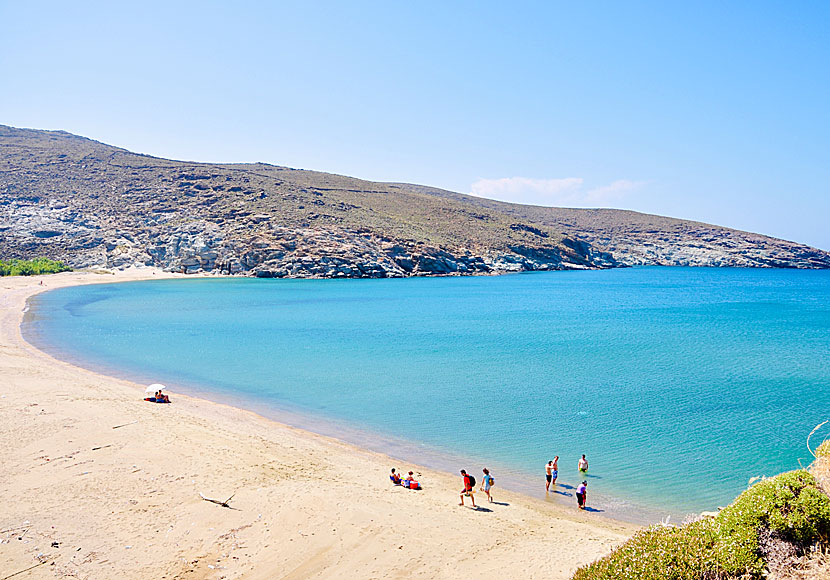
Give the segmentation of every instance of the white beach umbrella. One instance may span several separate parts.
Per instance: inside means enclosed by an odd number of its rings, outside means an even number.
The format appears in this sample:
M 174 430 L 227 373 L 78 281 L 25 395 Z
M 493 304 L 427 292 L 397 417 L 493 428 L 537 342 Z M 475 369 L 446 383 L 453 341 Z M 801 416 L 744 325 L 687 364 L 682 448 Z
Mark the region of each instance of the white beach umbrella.
M 154 395 L 158 391 L 162 390 L 166 391 L 167 387 L 161 384 L 155 383 L 148 386 L 145 390 L 145 394 Z

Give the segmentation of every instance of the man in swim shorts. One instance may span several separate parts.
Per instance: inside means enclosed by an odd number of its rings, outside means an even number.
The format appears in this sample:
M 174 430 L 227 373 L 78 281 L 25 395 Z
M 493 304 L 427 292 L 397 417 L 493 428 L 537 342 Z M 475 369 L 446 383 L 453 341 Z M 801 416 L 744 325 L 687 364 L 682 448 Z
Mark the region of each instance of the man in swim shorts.
M 588 462 L 585 455 L 584 453 L 578 463 L 578 468 L 579 472 L 583 475 L 587 472 L 588 468 Z
M 551 460 L 545 465 L 546 485 L 546 492 L 549 491 L 550 486 L 552 482 L 552 475 L 554 462 Z

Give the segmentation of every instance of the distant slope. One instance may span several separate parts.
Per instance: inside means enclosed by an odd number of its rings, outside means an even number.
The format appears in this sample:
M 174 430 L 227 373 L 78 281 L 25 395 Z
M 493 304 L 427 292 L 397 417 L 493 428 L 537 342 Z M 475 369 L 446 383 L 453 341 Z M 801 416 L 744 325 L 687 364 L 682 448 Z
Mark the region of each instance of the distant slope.
M 828 268 L 828 252 L 804 245 L 767 236 L 699 222 L 641 213 L 629 210 L 560 208 L 524 205 L 502 202 L 413 184 L 393 184 L 408 189 L 500 212 L 516 219 L 540 224 L 561 232 L 564 236 L 587 242 L 598 250 L 611 253 L 620 265 L 742 266 L 747 267 Z
M 546 208 L 503 203 L 411 184 L 376 183 L 343 176 L 262 164 L 211 164 L 167 160 L 139 154 L 60 131 L 40 131 L 0 126 L 0 258 L 24 258 L 42 255 L 78 266 L 121 267 L 138 263 L 187 272 L 220 271 L 266 276 L 323 277 L 371 277 L 580 268 L 602 268 L 636 264 L 658 264 L 830 268 L 830 254 L 807 246 L 705 224 L 623 211 Z

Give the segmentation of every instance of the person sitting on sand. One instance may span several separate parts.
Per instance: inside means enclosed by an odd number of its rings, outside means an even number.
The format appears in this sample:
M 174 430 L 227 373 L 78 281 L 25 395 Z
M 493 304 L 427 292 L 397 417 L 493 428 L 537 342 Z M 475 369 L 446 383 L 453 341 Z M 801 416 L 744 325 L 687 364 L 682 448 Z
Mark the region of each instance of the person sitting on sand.
M 418 481 L 414 479 L 414 473 L 411 471 L 409 471 L 407 476 L 404 481 L 404 487 L 415 490 L 419 490 L 421 489 L 420 485 Z
M 170 403 L 169 397 L 160 390 L 156 393 L 155 400 L 155 402 L 160 403 Z
M 482 483 L 480 489 L 484 491 L 487 496 L 489 502 L 493 502 L 490 491 L 492 486 L 494 482 L 494 478 L 491 476 L 488 468 L 483 468 L 483 476 Z
M 391 469 L 390 479 L 393 483 L 395 485 L 401 485 L 401 478 L 399 474 L 397 473 L 395 468 Z
M 588 468 L 588 462 L 585 455 L 584 453 L 578 463 L 578 469 L 580 473 L 584 475 L 587 472 Z
M 464 498 L 465 496 L 470 498 L 473 507 L 477 509 L 474 499 L 474 490 L 475 480 L 470 474 L 469 476 L 463 468 L 460 472 L 463 477 L 463 481 L 464 489 L 461 491 L 460 496 L 461 502 L 458 504 L 464 506 Z
M 578 503 L 579 509 L 586 509 L 587 493 L 587 481 L 583 481 L 577 488 L 576 492 L 576 496 Z

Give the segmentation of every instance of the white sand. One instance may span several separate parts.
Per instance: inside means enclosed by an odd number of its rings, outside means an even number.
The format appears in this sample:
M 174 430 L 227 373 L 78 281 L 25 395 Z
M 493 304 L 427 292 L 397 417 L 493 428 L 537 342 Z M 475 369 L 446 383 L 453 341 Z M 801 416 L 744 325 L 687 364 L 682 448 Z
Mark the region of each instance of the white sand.
M 41 277 L 0 279 L 0 499 L 0 579 L 46 559 L 46 564 L 13 577 L 17 580 L 60 577 L 85 579 L 240 578 L 258 579 L 355 578 L 567 578 L 578 567 L 604 554 L 636 530 L 636 526 L 494 488 L 498 504 L 487 504 L 483 492 L 476 495 L 485 512 L 457 506 L 460 477 L 416 467 L 339 441 L 279 424 L 243 410 L 177 394 L 171 406 L 142 402 L 144 386 L 96 374 L 51 358 L 23 341 L 19 331 L 26 299 L 41 290 L 70 285 L 163 276 L 146 270 L 115 274 L 70 273 Z M 391 486 L 387 476 L 391 466 L 418 471 L 426 490 L 415 492 Z M 200 499 L 199 494 L 223 500 L 232 495 L 231 510 Z

